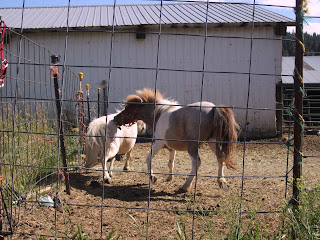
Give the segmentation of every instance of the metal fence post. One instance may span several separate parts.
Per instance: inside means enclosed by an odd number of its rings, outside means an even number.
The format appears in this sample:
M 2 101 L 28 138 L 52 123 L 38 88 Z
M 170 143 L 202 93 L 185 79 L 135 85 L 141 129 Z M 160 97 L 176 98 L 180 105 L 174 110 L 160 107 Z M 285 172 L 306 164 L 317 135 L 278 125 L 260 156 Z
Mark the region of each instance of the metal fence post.
M 302 0 L 296 0 L 296 48 L 295 63 L 294 84 L 295 102 L 294 100 L 295 109 L 294 118 L 295 116 L 294 129 L 294 154 L 293 177 L 293 192 L 294 206 L 298 208 L 299 202 L 299 180 L 302 174 L 302 150 L 303 122 L 302 113 L 303 115 L 302 106 L 303 72 L 303 39 L 302 35 L 303 27 L 303 13 Z

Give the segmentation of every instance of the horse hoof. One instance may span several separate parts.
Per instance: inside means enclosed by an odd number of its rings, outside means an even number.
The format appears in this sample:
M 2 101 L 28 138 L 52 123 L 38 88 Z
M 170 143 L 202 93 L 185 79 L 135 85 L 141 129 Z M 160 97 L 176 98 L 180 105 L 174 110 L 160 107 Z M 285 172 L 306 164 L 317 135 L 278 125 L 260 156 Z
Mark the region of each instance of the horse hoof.
M 177 189 L 175 192 L 175 194 L 187 193 L 188 191 L 185 189 L 181 187 L 182 188 Z
M 105 178 L 105 183 L 107 184 L 111 184 L 112 182 L 111 178 L 107 178 L 106 180 Z
M 168 176 L 166 181 L 168 182 L 172 181 L 173 177 L 174 176 L 170 175 Z
M 225 182 L 219 182 L 219 187 L 224 190 L 228 190 L 228 188 L 229 188 L 227 183 Z
M 151 176 L 151 180 L 153 184 L 154 183 L 157 181 L 157 177 L 155 176 Z
M 128 167 L 124 167 L 123 169 L 124 171 L 128 171 L 130 169 Z

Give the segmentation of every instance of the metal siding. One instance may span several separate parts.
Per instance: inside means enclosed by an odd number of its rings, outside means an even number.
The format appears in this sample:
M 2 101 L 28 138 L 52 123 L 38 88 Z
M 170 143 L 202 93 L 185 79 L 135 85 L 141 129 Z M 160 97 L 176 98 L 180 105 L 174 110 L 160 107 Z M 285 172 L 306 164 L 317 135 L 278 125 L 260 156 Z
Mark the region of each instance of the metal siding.
M 80 13 L 79 15 L 73 15 L 75 16 L 74 20 L 74 24 L 73 22 L 71 26 L 71 22 L 70 21 L 70 26 L 82 27 L 85 26 L 85 23 L 88 16 L 88 10 L 90 9 L 84 9 L 78 8 L 80 9 L 76 9 L 81 12 Z M 70 13 L 69 18 L 70 19 L 72 19 L 72 15 L 74 14 Z
M 89 8 L 86 13 L 86 16 L 84 16 L 84 23 L 83 27 L 87 26 L 92 27 L 92 23 L 94 19 L 94 17 L 95 7 L 91 7 L 93 8 Z
M 133 15 L 132 17 L 130 13 L 129 15 L 128 8 L 129 7 L 123 6 L 121 9 L 123 18 L 124 18 L 125 25 L 133 25 L 133 22 L 131 18 L 133 17 Z
M 238 12 L 236 6 L 237 8 L 237 5 L 231 6 L 234 8 L 231 8 L 227 5 L 221 4 L 217 4 L 219 5 L 209 5 L 210 11 L 211 12 L 216 13 L 216 16 L 218 20 L 218 22 L 240 22 L 238 21 L 246 22 L 251 21 L 250 15 L 244 15 L 243 12 L 241 13 Z M 232 14 L 229 13 L 232 12 Z
M 194 11 L 191 6 L 189 7 L 187 7 L 183 5 L 181 5 L 180 11 L 184 13 L 188 18 L 188 22 L 192 23 L 196 23 L 200 21 L 200 18 L 199 18 L 197 13 L 195 12 Z
M 173 23 L 176 22 L 184 23 L 188 22 L 182 12 L 173 6 L 168 5 L 164 5 L 163 8 L 162 12 L 163 16 L 167 16 L 168 20 Z
M 115 6 L 115 25 L 117 26 L 126 25 L 124 21 L 123 17 L 121 13 L 121 10 L 119 6 Z
M 202 10 L 201 5 L 191 5 L 190 8 L 193 8 L 195 12 L 195 14 L 197 14 L 199 16 L 200 20 L 200 22 L 204 23 L 205 21 L 206 23 L 206 19 L 205 12 L 203 12 L 203 8 Z
M 101 8 L 100 17 L 100 26 L 107 26 L 109 25 L 108 20 L 108 9 L 105 7 L 101 7 L 100 10 Z
M 116 17 L 115 19 L 113 8 L 107 7 L 107 16 L 108 24 L 105 26 L 109 26 L 116 25 Z
M 205 59 L 203 57 L 204 37 L 185 35 L 178 34 L 204 34 L 204 29 L 167 29 L 168 33 L 173 33 L 179 35 L 160 35 L 159 68 L 156 88 L 165 93 L 165 96 L 174 98 L 182 104 L 192 103 L 200 100 L 200 91 L 203 77 L 203 100 L 211 101 L 218 105 L 225 104 L 237 107 L 245 108 L 247 99 L 249 75 L 245 74 L 227 73 L 230 72 L 248 72 L 250 59 L 250 39 L 225 38 L 231 36 L 250 36 L 251 28 L 229 28 L 208 29 L 208 35 L 220 37 L 207 38 L 206 46 Z M 110 89 L 109 101 L 114 102 L 121 102 L 128 94 L 132 94 L 135 90 L 145 87 L 154 88 L 156 77 L 157 47 L 158 35 L 147 35 L 145 39 L 136 40 L 134 33 L 115 33 L 112 52 L 112 66 L 117 67 L 111 70 Z M 80 71 L 84 72 L 84 84 L 90 83 L 92 87 L 90 94 L 92 100 L 96 99 L 97 88 L 102 87 L 101 80 L 108 80 L 109 72 L 109 61 L 111 41 L 111 33 L 70 32 L 68 37 L 67 64 L 83 66 L 73 68 L 76 73 Z M 277 66 L 281 61 L 281 44 L 276 40 L 254 39 L 252 55 L 252 71 L 258 73 L 278 74 L 281 69 Z M 251 75 L 249 107 L 275 109 L 275 91 L 276 77 L 267 75 Z M 275 110 L 262 111 L 258 110 L 249 110 L 248 136 L 260 137 L 275 136 Z M 28 33 L 28 37 L 45 46 L 58 55 L 64 56 L 65 33 Z M 257 37 L 275 37 L 272 28 L 257 28 L 253 34 Z M 244 128 L 245 125 L 245 109 L 235 109 L 236 119 Z M 110 113 L 120 104 L 110 104 Z M 205 70 L 210 71 L 203 75 L 202 71 L 204 59 L 205 61 Z M 160 70 L 166 68 L 184 70 L 186 71 L 176 71 Z
M 28 29 L 47 28 L 63 28 L 67 27 L 67 21 L 68 7 L 29 7 L 24 9 L 24 28 Z M 107 6 L 71 6 L 69 13 L 70 14 L 68 23 L 69 27 L 93 27 L 112 26 L 113 5 Z M 163 25 L 164 24 L 206 23 L 207 3 L 179 3 L 177 4 L 163 4 L 161 16 Z M 145 24 L 149 24 L 153 25 L 159 23 L 160 11 L 160 4 L 148 5 L 115 5 L 115 26 L 127 26 Z M 247 4 L 209 3 L 209 9 L 207 18 L 209 23 L 236 23 L 249 22 L 252 20 L 253 6 Z M 294 20 L 267 10 L 257 6 L 255 8 L 255 22 L 265 22 L 269 23 L 284 22 L 293 24 Z M 21 20 L 22 8 L 0 8 L 0 14 L 7 23 L 7 26 L 14 28 L 20 28 Z
M 141 13 L 145 18 L 148 24 L 159 23 L 159 19 L 158 15 L 154 14 L 154 7 L 148 6 L 144 6 L 142 5 L 139 9 Z
M 304 56 L 303 60 L 304 62 L 303 75 L 303 79 L 305 84 L 320 84 L 320 56 Z M 282 76 L 282 79 L 283 83 L 288 84 L 293 84 L 294 80 L 293 78 L 295 62 L 295 58 L 293 57 L 283 57 L 282 60 L 282 75 L 290 75 L 288 76 Z M 305 67 L 307 63 L 310 67 Z M 312 69 L 310 69 L 311 66 Z
M 128 6 L 127 9 L 128 13 L 131 17 L 132 18 L 132 22 L 135 22 L 141 24 L 141 22 L 136 13 L 134 8 L 132 6 Z

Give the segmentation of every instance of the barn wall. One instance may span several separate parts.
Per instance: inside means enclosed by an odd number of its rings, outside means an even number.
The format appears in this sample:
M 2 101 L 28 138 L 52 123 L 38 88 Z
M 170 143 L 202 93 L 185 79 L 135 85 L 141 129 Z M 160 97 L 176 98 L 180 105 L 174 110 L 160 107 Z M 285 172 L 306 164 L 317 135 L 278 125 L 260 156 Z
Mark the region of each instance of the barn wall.
M 221 28 L 208 29 L 208 36 L 204 50 L 205 41 L 203 29 L 178 28 L 164 29 L 160 38 L 159 51 L 158 55 L 158 34 L 147 34 L 145 39 L 136 39 L 135 33 L 115 33 L 111 51 L 111 34 L 102 32 L 72 32 L 68 33 L 67 55 L 66 64 L 80 66 L 72 68 L 76 72 L 84 72 L 84 83 L 90 83 L 92 87 L 91 92 L 91 99 L 95 99 L 98 86 L 103 88 L 102 81 L 108 81 L 110 57 L 112 66 L 111 73 L 109 102 L 120 102 L 129 94 L 144 87 L 154 88 L 155 84 L 159 90 L 183 104 L 199 101 L 201 97 L 200 92 L 203 88 L 203 100 L 243 108 L 247 107 L 248 85 L 250 80 L 249 99 L 249 108 L 260 108 L 256 110 L 248 110 L 248 137 L 272 137 L 276 135 L 275 110 L 258 110 L 266 108 L 275 109 L 275 89 L 278 78 L 273 75 L 281 75 L 281 38 L 274 35 L 274 29 L 270 27 L 263 27 L 255 28 L 253 42 L 251 55 L 251 28 L 243 28 L 227 27 Z M 45 46 L 57 55 L 64 56 L 65 40 L 65 33 L 49 32 L 47 33 L 30 33 L 26 36 L 38 43 Z M 235 112 L 237 120 L 243 129 L 245 125 L 246 109 L 236 109 Z M 120 104 L 112 103 L 110 107 L 110 113 Z M 249 75 L 249 69 L 253 74 Z M 273 38 L 273 40 L 263 38 Z M 202 73 L 203 68 L 206 72 Z

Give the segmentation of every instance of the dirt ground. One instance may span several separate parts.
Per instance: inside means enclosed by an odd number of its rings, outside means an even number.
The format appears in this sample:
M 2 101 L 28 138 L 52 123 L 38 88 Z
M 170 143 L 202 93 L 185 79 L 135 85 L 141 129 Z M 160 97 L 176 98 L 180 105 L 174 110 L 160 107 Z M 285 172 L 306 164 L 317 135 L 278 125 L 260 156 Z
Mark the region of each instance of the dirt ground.
M 288 180 L 291 181 L 293 156 L 282 143 L 280 139 L 270 139 L 238 144 L 236 153 L 234 158 L 237 163 L 237 170 L 225 170 L 229 187 L 227 191 L 219 189 L 215 176 L 217 176 L 217 164 L 215 158 L 207 145 L 200 147 L 200 154 L 202 162 L 197 180 L 193 185 L 193 192 L 186 194 L 175 192 L 184 182 L 191 168 L 191 161 L 186 152 L 177 152 L 174 171 L 177 174 L 171 182 L 166 181 L 166 175 L 162 174 L 167 172 L 168 152 L 164 149 L 158 153 L 152 162 L 154 172 L 159 173 L 157 182 L 149 187 L 149 177 L 142 171 L 146 171 L 145 159 L 151 148 L 151 143 L 137 143 L 134 149 L 129 172 L 121 172 L 125 160 L 116 161 L 114 169 L 119 171 L 114 172 L 112 184 L 102 186 L 102 172 L 99 165 L 96 171 L 81 171 L 70 174 L 71 195 L 65 194 L 63 184 L 59 190 L 62 206 L 57 208 L 42 206 L 33 202 L 23 203 L 19 209 L 19 218 L 13 239 L 38 239 L 36 235 L 44 235 L 43 239 L 54 239 L 52 235 L 56 232 L 58 237 L 70 236 L 77 230 L 77 226 L 82 226 L 83 233 L 90 235 L 91 239 L 107 239 L 108 234 L 114 229 L 113 237 L 121 236 L 125 239 L 154 239 L 179 239 L 176 230 L 176 224 L 181 217 L 180 228 L 184 226 L 190 240 L 193 233 L 194 240 L 202 237 L 209 239 L 208 227 L 210 223 L 211 232 L 215 233 L 214 238 L 221 239 L 223 233 L 226 229 L 226 220 L 239 215 L 227 213 L 228 210 L 239 210 L 231 205 L 241 203 L 243 211 L 249 212 L 257 210 L 256 220 L 265 230 L 271 233 L 277 229 L 279 221 L 279 208 L 283 205 L 286 194 L 286 172 L 288 167 Z M 306 185 L 311 186 L 319 180 L 319 157 L 308 157 L 303 160 L 303 173 Z M 320 136 L 305 136 L 303 154 L 310 156 L 320 156 Z M 287 187 L 288 200 L 292 194 L 290 182 Z M 52 198 L 56 195 L 54 190 L 48 192 Z M 193 208 L 201 211 L 193 216 Z M 244 220 L 248 217 L 248 213 L 242 213 Z M 287 168 L 287 158 L 289 159 Z M 18 234 L 27 233 L 28 235 Z

